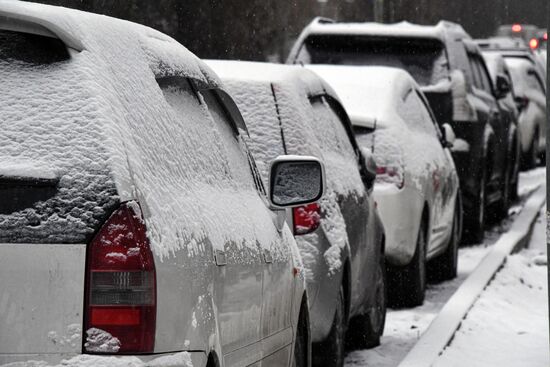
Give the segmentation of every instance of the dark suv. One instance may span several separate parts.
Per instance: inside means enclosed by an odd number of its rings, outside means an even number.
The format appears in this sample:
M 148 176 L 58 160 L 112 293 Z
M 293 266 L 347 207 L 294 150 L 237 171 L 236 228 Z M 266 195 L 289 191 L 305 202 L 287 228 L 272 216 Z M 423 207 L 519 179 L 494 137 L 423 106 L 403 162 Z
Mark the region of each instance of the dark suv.
M 505 83 L 499 85 L 500 90 L 494 89 L 484 61 L 478 48 L 461 26 L 443 21 L 434 26 L 422 26 L 405 23 L 389 25 L 370 23 L 337 23 L 324 19 L 316 19 L 303 31 L 289 55 L 287 63 L 358 65 L 379 65 L 403 68 L 409 72 L 422 87 L 440 124 L 450 123 L 458 138 L 452 150 L 459 175 L 464 199 L 466 240 L 477 242 L 482 239 L 485 221 L 488 216 L 496 217 L 506 212 L 509 195 L 507 191 L 510 156 L 514 151 L 508 135 L 511 131 L 509 119 L 504 119 L 497 100 L 497 96 L 505 95 L 510 89 Z M 498 209 L 489 214 L 485 209 L 489 206 Z

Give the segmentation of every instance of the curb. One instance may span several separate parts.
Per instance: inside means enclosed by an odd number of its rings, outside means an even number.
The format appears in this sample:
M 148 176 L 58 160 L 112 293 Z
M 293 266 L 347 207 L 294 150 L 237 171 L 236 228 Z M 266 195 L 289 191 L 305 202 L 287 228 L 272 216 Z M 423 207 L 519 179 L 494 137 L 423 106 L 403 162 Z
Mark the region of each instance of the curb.
M 519 250 L 527 245 L 530 239 L 535 222 L 541 209 L 546 201 L 545 186 L 539 186 L 527 201 L 519 215 L 513 223 L 509 231 L 502 235 L 489 253 L 485 256 L 477 267 L 463 283 L 445 305 L 441 311 L 418 341 L 397 367 L 427 367 L 432 366 L 450 342 L 466 315 L 485 288 L 505 263 L 508 255 Z

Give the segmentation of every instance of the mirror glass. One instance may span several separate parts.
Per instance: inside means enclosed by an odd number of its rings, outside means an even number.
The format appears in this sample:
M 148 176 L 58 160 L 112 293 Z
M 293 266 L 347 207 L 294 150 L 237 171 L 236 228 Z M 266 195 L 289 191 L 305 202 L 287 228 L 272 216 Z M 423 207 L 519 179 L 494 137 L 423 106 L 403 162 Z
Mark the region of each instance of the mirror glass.
M 320 163 L 311 161 L 307 162 L 280 161 L 273 165 L 272 169 L 270 194 L 272 203 L 282 207 L 314 202 L 320 198 L 323 192 L 322 169 Z

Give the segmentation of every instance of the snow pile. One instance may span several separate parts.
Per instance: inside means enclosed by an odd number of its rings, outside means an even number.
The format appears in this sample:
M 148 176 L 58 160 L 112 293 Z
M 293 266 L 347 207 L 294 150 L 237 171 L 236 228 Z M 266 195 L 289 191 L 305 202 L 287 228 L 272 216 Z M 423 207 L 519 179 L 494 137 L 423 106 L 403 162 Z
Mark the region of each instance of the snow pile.
M 349 244 L 345 222 L 338 204 L 338 197 L 342 195 L 356 197 L 365 194 L 365 189 L 359 173 L 355 155 L 342 124 L 331 111 L 327 103 L 315 97 L 327 93 L 335 95 L 331 88 L 315 75 L 299 67 L 254 63 L 209 61 L 208 64 L 224 79 L 236 101 L 248 126 L 251 138 L 247 143 L 258 163 L 265 184 L 268 177 L 267 167 L 272 160 L 281 154 L 289 154 L 313 156 L 321 159 L 325 165 L 327 184 L 325 195 L 320 201 L 322 216 L 321 227 L 332 246 L 323 254 L 331 275 L 342 267 L 340 251 Z M 314 279 L 313 268 L 320 254 L 317 248 L 318 235 L 298 236 L 297 240 L 306 268 L 306 278 L 310 280 Z
M 18 362 L 2 365 L 2 367 L 193 367 L 190 354 L 186 352 L 183 352 L 172 355 L 158 357 L 148 362 L 144 362 L 136 357 L 108 357 L 88 355 L 80 355 L 69 359 L 63 360 L 59 365 L 51 365 L 42 361 L 34 361 Z
M 28 231 L 18 235 L 19 239 L 47 241 L 49 236 L 60 242 L 80 242 L 93 231 L 118 202 L 137 198 L 142 206 L 154 253 L 162 259 L 184 248 L 192 254 L 205 250 L 204 243 L 211 243 L 214 248 L 223 248 L 227 241 L 257 249 L 257 242 L 268 243 L 277 237 L 270 214 L 254 187 L 246 156 L 239 150 L 231 131 L 226 131 L 213 121 L 207 109 L 195 99 L 173 101 L 179 92 L 161 90 L 156 79 L 168 77 L 191 77 L 201 86 L 218 87 L 220 82 L 201 61 L 172 39 L 152 29 L 106 17 L 32 3 L 2 1 L 0 10 L 31 18 L 36 17 L 46 24 L 56 24 L 56 30 L 80 41 L 84 50 L 64 62 L 41 67 L 18 66 L 4 61 L 0 63 L 1 86 L 0 109 L 4 112 L 2 128 L 7 138 L 0 153 L 0 162 L 16 156 L 25 162 L 47 161 L 60 176 L 59 195 L 54 199 L 63 202 L 39 203 L 29 214 L 38 213 L 42 225 L 34 229 L 26 224 L 29 212 L 15 213 L 8 223 L 0 216 L 1 234 Z M 40 236 L 37 232 L 46 232 L 46 221 L 52 221 L 47 234 Z M 67 231 L 68 224 L 76 230 Z

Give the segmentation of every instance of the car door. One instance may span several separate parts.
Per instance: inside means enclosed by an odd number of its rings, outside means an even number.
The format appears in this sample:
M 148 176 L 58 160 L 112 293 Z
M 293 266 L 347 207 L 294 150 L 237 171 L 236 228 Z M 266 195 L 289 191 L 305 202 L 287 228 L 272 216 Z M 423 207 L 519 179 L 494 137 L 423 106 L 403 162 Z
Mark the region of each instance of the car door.
M 315 120 L 315 128 L 314 132 L 320 144 L 327 173 L 327 186 L 331 188 L 337 198 L 338 206 L 343 223 L 336 223 L 343 228 L 335 228 L 329 235 L 343 237 L 332 242 L 337 243 L 346 241 L 349 246 L 351 265 L 351 311 L 352 315 L 362 307 L 370 289 L 369 285 L 374 284 L 378 258 L 376 244 L 376 233 L 373 221 L 374 203 L 372 196 L 368 194 L 360 173 L 358 151 L 350 140 L 353 133 L 335 109 L 335 103 L 327 97 L 318 97 L 310 100 Z M 332 264 L 332 266 L 342 266 L 342 264 Z
M 257 242 L 253 243 L 226 241 L 223 249 L 215 249 L 213 261 L 216 265 L 214 277 L 215 299 L 218 311 L 219 335 L 225 366 L 238 366 L 249 365 L 259 361 L 262 356 L 260 327 L 262 303 L 263 269 L 263 258 Z M 235 123 L 229 119 L 217 94 L 212 90 L 200 90 L 201 101 L 209 111 L 217 134 L 206 138 L 221 144 L 227 159 L 223 169 L 233 182 L 233 188 L 228 190 L 227 195 L 241 195 L 248 198 L 254 204 L 247 216 L 254 222 L 255 210 L 268 210 L 257 193 L 246 155 L 241 147 L 239 132 Z M 238 232 L 245 229 L 244 224 L 242 228 L 227 228 L 228 231 Z M 276 230 L 265 234 L 269 238 Z
M 468 55 L 473 78 L 473 93 L 487 108 L 487 115 L 478 113 L 480 119 L 486 118 L 494 133 L 496 142 L 500 141 L 502 132 L 504 129 L 500 108 L 492 92 L 492 88 L 489 76 L 481 59 L 481 56 L 476 53 L 470 52 Z M 500 192 L 501 181 L 505 176 L 506 144 L 501 144 L 495 143 L 490 146 L 488 153 L 489 172 L 488 183 L 490 186 L 489 195 L 498 195 Z M 489 197 L 489 202 L 493 202 L 498 199 L 494 197 Z M 506 136 L 504 141 L 508 141 Z
M 454 162 L 449 148 L 444 146 L 441 131 L 432 111 L 431 110 L 427 101 L 423 96 L 421 92 L 417 90 L 417 94 L 423 105 L 423 118 L 425 122 L 428 134 L 437 139 L 437 143 L 432 140 L 436 148 L 437 155 L 436 159 L 440 162 L 437 175 L 433 177 L 434 182 L 434 186 L 437 186 L 438 214 L 438 219 L 437 226 L 441 235 L 441 244 L 446 243 L 451 234 L 454 217 L 456 201 L 456 197 L 458 189 L 458 178 Z
M 256 362 L 258 355 L 265 359 L 261 366 L 280 366 L 282 361 L 289 360 L 293 336 L 291 320 L 291 312 L 293 292 L 293 264 L 291 249 L 293 237 L 288 228 L 280 218 L 285 212 L 274 212 L 268 209 L 266 192 L 254 160 L 245 143 L 235 132 L 236 125 L 228 111 L 227 107 L 217 96 L 215 91 L 209 90 L 200 92 L 207 104 L 211 114 L 227 137 L 232 133 L 234 138 L 224 139 L 231 167 L 242 179 L 246 177 L 254 181 L 254 188 L 258 203 L 258 209 L 268 212 L 272 220 L 264 225 L 268 227 L 264 233 L 259 233 L 256 242 L 252 247 L 253 256 L 245 254 L 253 262 L 251 267 L 245 264 L 242 268 L 234 271 L 231 280 L 236 285 L 225 290 L 227 298 L 233 301 L 221 304 L 231 315 L 240 312 L 235 306 L 240 303 L 233 300 L 249 296 L 257 297 L 257 285 L 261 285 L 261 302 L 254 301 L 248 304 L 255 309 L 251 314 L 254 318 L 243 324 L 255 323 L 247 342 L 253 344 L 255 338 L 260 341 L 257 347 L 247 347 L 223 357 L 227 365 Z M 222 337 L 231 342 L 238 339 L 239 329 L 232 329 L 229 323 L 222 331 Z M 234 292 L 250 286 L 254 289 L 253 295 L 248 289 L 243 292 Z M 225 269 L 227 287 L 227 273 L 230 269 Z M 238 251 L 238 257 L 243 253 Z
M 408 114 L 407 123 L 412 131 L 416 134 L 417 138 L 412 152 L 415 160 L 422 160 L 421 164 L 426 166 L 429 170 L 424 173 L 429 177 L 422 177 L 426 182 L 426 187 L 424 191 L 427 200 L 431 205 L 430 220 L 430 235 L 428 247 L 428 254 L 444 244 L 450 230 L 452 223 L 447 216 L 446 210 L 445 189 L 445 184 L 446 180 L 449 175 L 445 154 L 442 148 L 439 135 L 432 119 L 426 103 L 419 91 L 413 88 L 408 93 L 405 98 L 404 106 L 409 110 Z M 421 150 L 424 154 L 416 154 Z

